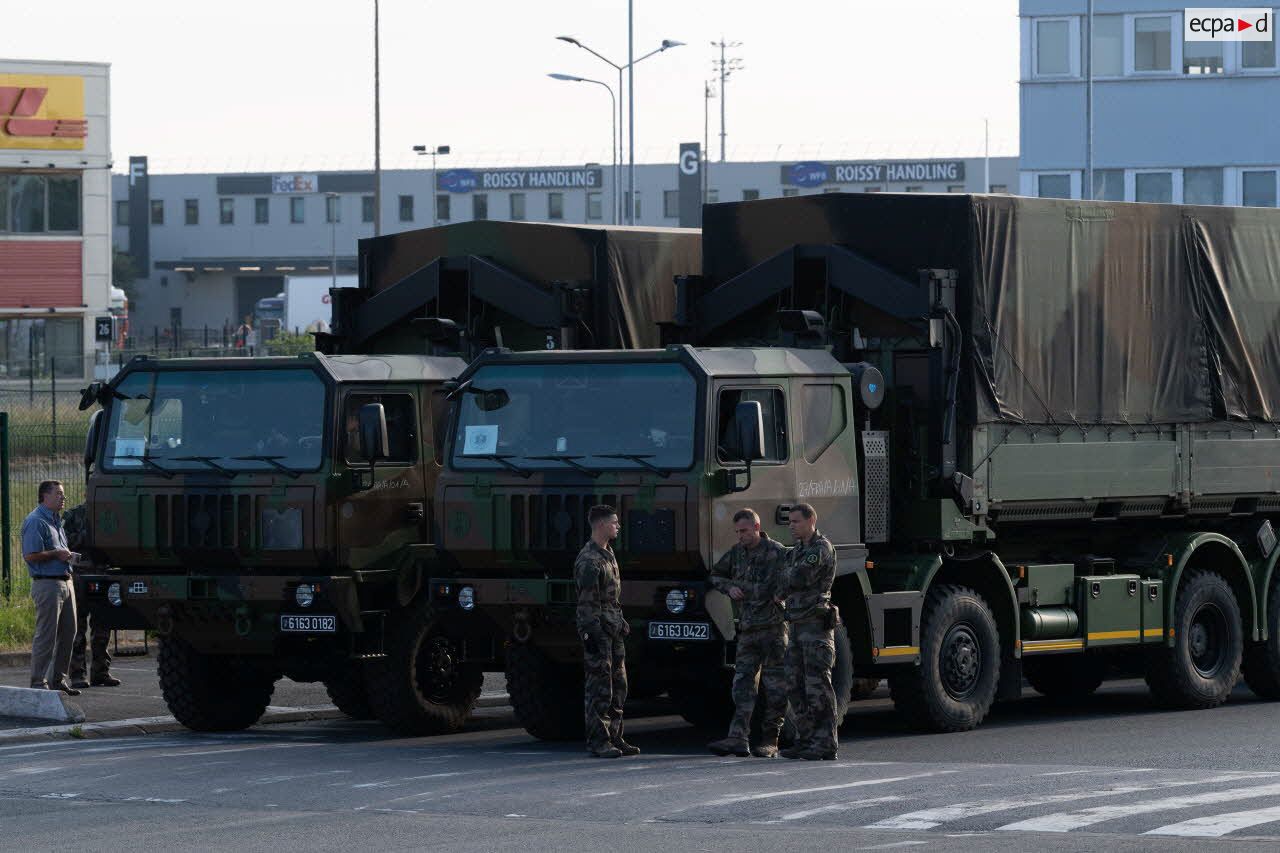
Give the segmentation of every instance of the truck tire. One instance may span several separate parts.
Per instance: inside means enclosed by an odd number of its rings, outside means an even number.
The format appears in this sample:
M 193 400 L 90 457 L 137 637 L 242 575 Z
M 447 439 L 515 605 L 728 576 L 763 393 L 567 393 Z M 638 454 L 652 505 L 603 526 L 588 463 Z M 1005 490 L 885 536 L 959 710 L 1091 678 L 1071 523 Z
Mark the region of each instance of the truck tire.
M 158 674 L 162 695 L 170 711 L 181 724 L 192 730 L 212 732 L 243 730 L 258 721 L 269 704 L 274 688 L 275 674 L 264 666 L 248 663 L 232 657 L 200 653 L 178 637 L 161 639 L 158 657 Z
M 369 701 L 367 687 L 362 664 L 354 661 L 346 661 L 340 667 L 338 673 L 323 681 L 329 698 L 337 708 L 349 717 L 356 720 L 368 720 L 376 718 Z
M 433 631 L 433 613 L 427 605 L 416 605 L 392 616 L 388 627 L 386 657 L 367 661 L 364 669 L 369 705 L 375 716 L 396 733 L 413 736 L 454 732 L 461 727 L 475 706 L 482 688 L 483 672 L 476 666 L 459 662 L 457 647 L 451 639 Z
M 1024 675 L 1034 690 L 1051 699 L 1064 702 L 1081 699 L 1094 693 L 1104 681 L 1107 673 L 1107 661 L 1096 655 L 1056 655 L 1028 661 L 1024 659 Z
M 881 679 L 877 678 L 860 678 L 853 678 L 850 696 L 850 701 L 859 701 L 867 699 L 873 695 L 880 685 Z
M 1244 651 L 1241 670 L 1246 684 L 1259 698 L 1270 700 L 1280 699 L 1280 583 L 1273 582 L 1268 593 L 1266 620 L 1268 639 L 1264 642 L 1249 645 Z
M 733 671 L 712 673 L 701 683 L 682 683 L 672 686 L 668 692 L 675 703 L 681 716 L 694 727 L 710 731 L 726 731 L 735 711 L 732 695 Z
M 584 738 L 585 726 L 583 699 L 583 678 L 580 667 L 556 664 L 535 647 L 525 644 L 513 644 L 506 651 L 506 681 L 508 694 L 515 716 L 528 733 L 539 739 L 551 741 L 578 740 Z
M 1190 571 L 1177 592 L 1172 623 L 1175 645 L 1171 648 L 1163 647 L 1153 652 L 1147 663 L 1146 681 L 1157 701 L 1166 707 L 1182 709 L 1202 709 L 1215 707 L 1225 702 L 1239 677 L 1243 650 L 1243 634 L 1241 614 L 1234 592 L 1222 576 L 1210 571 Z
M 976 728 L 987 715 L 995 698 L 999 680 L 1001 651 L 998 630 L 993 615 L 983 598 L 972 589 L 954 585 L 940 585 L 929 591 L 922 616 L 920 665 L 890 677 L 890 691 L 897 710 L 915 727 L 938 732 L 958 732 Z

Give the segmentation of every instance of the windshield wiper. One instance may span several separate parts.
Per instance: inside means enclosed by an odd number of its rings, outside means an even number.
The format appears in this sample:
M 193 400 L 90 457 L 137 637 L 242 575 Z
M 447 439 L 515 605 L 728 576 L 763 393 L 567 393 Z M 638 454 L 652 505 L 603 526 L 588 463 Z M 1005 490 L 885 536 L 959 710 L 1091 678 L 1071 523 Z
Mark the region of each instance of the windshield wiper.
M 220 473 L 223 476 L 229 479 L 234 479 L 237 473 L 231 469 L 225 467 L 212 460 L 219 457 L 191 455 L 193 456 L 171 457 L 173 461 L 196 461 L 201 462 Z
M 298 478 L 301 472 L 280 463 L 278 460 L 287 457 L 280 455 L 249 455 L 245 456 L 228 457 L 232 460 L 237 461 L 260 461 L 265 462 L 271 466 L 294 479 Z
M 623 459 L 632 461 L 653 472 L 665 479 L 669 477 L 670 472 L 658 467 L 647 461 L 648 459 L 652 458 L 653 454 L 615 453 L 617 454 L 591 454 L 597 458 L 608 459 Z
M 487 459 L 495 461 L 504 467 L 513 472 L 526 479 L 531 476 L 531 472 L 516 465 L 507 460 L 515 457 L 509 454 L 465 454 L 462 458 L 469 459 Z
M 160 473 L 167 479 L 172 479 L 175 473 L 162 466 L 154 461 L 152 457 L 144 455 L 133 457 L 122 457 L 126 458 L 138 459 L 144 466 Z
M 561 461 L 582 472 L 593 478 L 598 478 L 601 474 L 600 470 L 592 469 L 575 461 L 584 457 L 583 456 L 547 455 L 537 455 L 535 456 L 523 456 L 522 458 L 529 460 L 550 460 Z

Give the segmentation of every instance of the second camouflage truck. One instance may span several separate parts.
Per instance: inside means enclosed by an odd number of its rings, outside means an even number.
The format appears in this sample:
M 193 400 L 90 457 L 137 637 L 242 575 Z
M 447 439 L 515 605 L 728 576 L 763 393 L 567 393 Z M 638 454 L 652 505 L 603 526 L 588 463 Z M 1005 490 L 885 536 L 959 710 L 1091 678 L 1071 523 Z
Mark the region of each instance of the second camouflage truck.
M 432 631 L 425 580 L 438 564 L 435 479 L 440 469 L 446 382 L 461 374 L 471 353 L 494 343 L 559 348 L 587 335 L 597 346 L 653 345 L 659 335 L 650 313 L 664 311 L 658 283 L 699 264 L 698 233 L 671 229 L 615 229 L 477 222 L 363 241 L 360 253 L 361 287 L 336 290 L 332 331 L 316 336 L 321 351 L 292 358 L 134 359 L 111 381 L 86 388 L 82 407 L 98 404 L 87 443 L 88 591 L 96 606 L 115 616 L 135 615 L 160 634 L 159 683 L 170 710 L 185 726 L 205 730 L 241 729 L 259 719 L 280 676 L 325 683 L 334 702 L 353 717 L 375 716 L 404 733 L 440 731 L 460 726 L 479 695 L 483 662 L 501 658 L 500 646 L 458 645 Z
M 829 196 L 709 206 L 704 214 L 703 274 L 677 280 L 677 310 L 664 349 L 626 352 L 484 353 L 460 376 L 437 491 L 443 569 L 431 581 L 432 631 L 455 649 L 494 649 L 503 638 L 511 703 L 530 732 L 543 737 L 573 736 L 582 728 L 572 566 L 593 502 L 617 506 L 624 609 L 632 625 L 627 660 L 641 694 L 667 690 L 694 722 L 724 721 L 735 634 L 734 605 L 709 585 L 709 567 L 733 545 L 732 515 L 747 505 L 760 513 L 768 534 L 785 542 L 787 511 L 797 501 L 811 502 L 840 559 L 833 595 L 844 621 L 837 637 L 836 685 L 845 703 L 852 676 L 888 679 L 897 710 L 921 728 L 954 732 L 977 726 L 997 699 L 1018 696 L 1024 679 L 1053 698 L 1087 695 L 1111 673 L 1140 672 L 1161 704 L 1202 709 L 1225 701 L 1240 673 L 1259 696 L 1280 699 L 1280 598 L 1274 518 L 1280 511 L 1280 300 L 1280 216 L 1271 211 L 960 196 Z

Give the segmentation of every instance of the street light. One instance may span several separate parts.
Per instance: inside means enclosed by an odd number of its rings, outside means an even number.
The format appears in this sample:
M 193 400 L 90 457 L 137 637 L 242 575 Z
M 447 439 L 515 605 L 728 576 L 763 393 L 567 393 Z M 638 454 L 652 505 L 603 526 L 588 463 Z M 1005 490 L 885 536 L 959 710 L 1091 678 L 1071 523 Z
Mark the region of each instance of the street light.
M 619 125 L 622 125 L 621 102 L 621 94 L 623 90 L 623 71 L 630 71 L 632 85 L 634 81 L 634 65 L 654 55 L 674 47 L 683 46 L 684 42 L 664 38 L 659 47 L 635 59 L 629 59 L 628 64 L 622 65 L 614 62 L 572 36 L 562 35 L 555 38 L 585 50 L 618 71 L 619 113 Z M 629 209 L 626 216 L 627 223 L 634 224 L 634 190 L 634 97 L 632 86 L 627 86 L 627 97 L 630 120 L 627 134 L 629 142 L 628 173 L 629 190 L 627 196 Z M 631 0 L 628 1 L 628 55 L 631 56 Z M 619 159 L 621 160 L 621 137 L 619 133 Z
M 612 125 L 612 131 L 611 146 L 613 158 L 612 180 L 613 184 L 613 196 L 612 200 L 613 212 L 613 224 L 619 224 L 619 195 L 618 191 L 619 177 L 619 154 L 617 144 L 618 120 L 617 122 L 616 108 L 617 102 L 612 88 L 602 81 L 578 76 L 559 73 L 550 73 L 546 76 L 561 81 L 594 83 L 603 87 L 609 92 L 611 100 L 610 112 Z
M 437 225 L 436 193 L 436 157 L 451 154 L 451 148 L 447 145 L 436 146 L 429 151 L 425 145 L 414 145 L 411 149 L 420 156 L 430 154 L 432 161 L 429 200 L 432 216 L 432 228 Z
M 326 192 L 326 213 L 331 225 L 331 288 L 336 288 L 336 227 L 338 219 L 338 200 L 341 196 L 335 192 Z

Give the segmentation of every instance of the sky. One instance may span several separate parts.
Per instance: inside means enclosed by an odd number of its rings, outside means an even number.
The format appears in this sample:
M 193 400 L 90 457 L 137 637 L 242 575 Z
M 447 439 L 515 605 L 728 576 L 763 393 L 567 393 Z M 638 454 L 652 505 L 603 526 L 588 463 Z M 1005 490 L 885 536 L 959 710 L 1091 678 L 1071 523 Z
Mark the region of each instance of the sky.
M 671 39 L 687 42 L 635 65 L 635 161 L 674 162 L 679 142 L 704 139 L 704 81 L 713 76 L 714 40 L 741 42 L 727 53 L 744 61 L 725 86 L 728 160 L 921 158 L 982 155 L 986 117 L 992 155 L 1016 155 L 1018 139 L 1018 22 L 1016 0 L 794 0 L 769 4 L 736 0 L 633 0 L 636 57 Z M 152 173 L 355 169 L 373 166 L 373 0 L 220 0 L 48 0 L 6 4 L 0 57 L 110 62 L 112 154 L 119 172 L 130 155 L 147 155 Z M 616 87 L 617 71 L 555 36 L 570 34 L 616 63 L 626 64 L 627 0 L 380 0 L 382 168 L 426 166 L 410 149 L 415 144 L 452 146 L 444 166 L 561 165 L 611 161 L 609 95 L 599 86 L 550 80 L 551 72 L 598 78 Z M 710 117 L 711 158 L 720 159 L 719 84 Z

